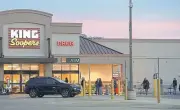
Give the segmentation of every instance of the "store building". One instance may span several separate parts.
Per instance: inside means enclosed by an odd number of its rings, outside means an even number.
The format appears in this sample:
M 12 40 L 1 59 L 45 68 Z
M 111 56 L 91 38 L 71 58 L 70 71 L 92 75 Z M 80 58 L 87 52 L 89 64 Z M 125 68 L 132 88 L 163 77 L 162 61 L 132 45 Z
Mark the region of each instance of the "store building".
M 179 49 L 180 45 L 180 39 L 133 39 L 133 70 L 134 78 L 133 76 L 134 85 L 140 84 L 145 77 L 150 81 L 152 87 L 153 79 L 153 74 L 158 72 L 158 57 L 159 59 L 159 72 L 164 84 L 171 85 L 172 83 L 173 78 L 175 78 L 179 81 L 177 82 L 180 83 L 180 70 L 179 66 L 180 62 L 180 53 Z M 104 38 L 100 39 L 94 39 L 92 40 L 96 42 L 121 52 L 125 54 L 129 53 L 128 47 L 129 45 L 129 40 L 127 39 L 118 39 L 108 38 L 102 39 Z
M 104 83 L 111 81 L 112 77 L 119 78 L 125 77 L 123 73 L 128 73 L 125 64 L 128 58 L 128 55 L 102 45 L 86 38 L 80 36 L 82 32 L 82 23 L 52 23 L 52 14 L 35 10 L 20 9 L 16 10 L 12 10 L 4 11 L 0 12 L 0 78 L 1 84 L 5 81 L 10 80 L 12 88 L 15 92 L 23 92 L 23 88 L 27 80 L 32 77 L 39 76 L 53 76 L 59 78 L 63 80 L 67 77 L 70 83 L 78 83 L 81 77 L 85 77 L 86 81 L 87 80 L 95 81 L 98 77 L 103 79 Z

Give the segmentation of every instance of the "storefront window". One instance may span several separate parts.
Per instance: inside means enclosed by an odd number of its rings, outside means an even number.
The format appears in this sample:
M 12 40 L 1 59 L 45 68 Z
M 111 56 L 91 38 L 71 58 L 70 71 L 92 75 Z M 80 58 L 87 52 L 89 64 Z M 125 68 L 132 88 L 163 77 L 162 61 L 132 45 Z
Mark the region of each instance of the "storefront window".
M 38 76 L 38 74 L 30 74 L 30 78 L 33 78 Z
M 12 64 L 4 64 L 4 70 L 12 70 Z
M 20 74 L 13 74 L 13 83 L 20 83 Z
M 19 64 L 12 64 L 13 67 L 11 68 L 14 70 L 21 70 L 21 65 Z
M 60 79 L 61 79 L 61 74 L 55 73 L 57 74 L 53 74 L 53 77 Z
M 22 70 L 30 70 L 31 69 L 31 65 L 29 64 L 22 64 Z
M 29 74 L 22 74 L 22 83 L 26 83 L 29 79 Z
M 70 70 L 70 65 L 66 64 L 68 65 L 62 65 L 62 70 Z
M 39 70 L 39 65 L 37 64 L 31 64 L 31 70 Z
M 72 72 L 71 77 L 71 83 L 76 84 L 78 83 L 78 74 L 73 74 Z
M 53 64 L 53 70 L 59 70 L 60 72 L 61 68 L 61 64 Z
M 78 70 L 78 65 L 71 65 L 71 70 Z
M 20 85 L 18 84 L 13 84 L 12 91 L 13 93 L 17 93 L 20 92 Z
M 8 80 L 12 81 L 12 77 L 11 74 L 4 74 L 4 81 L 7 83 Z

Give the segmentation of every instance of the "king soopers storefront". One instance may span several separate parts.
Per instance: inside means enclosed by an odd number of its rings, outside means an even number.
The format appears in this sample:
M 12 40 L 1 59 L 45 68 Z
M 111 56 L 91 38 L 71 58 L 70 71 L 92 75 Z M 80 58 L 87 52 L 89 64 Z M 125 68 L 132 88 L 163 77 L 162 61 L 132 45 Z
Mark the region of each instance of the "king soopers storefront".
M 51 76 L 56 77 L 63 80 L 68 77 L 69 83 L 79 83 L 82 76 L 89 80 L 94 81 L 98 78 L 102 78 L 104 83 L 108 83 L 113 78 L 122 78 L 125 71 L 125 63 L 128 57 L 129 56 L 122 53 L 99 44 L 89 39 L 85 38 L 81 36 L 82 30 L 82 23 L 52 23 L 52 14 L 40 11 L 34 10 L 30 10 L 19 9 L 15 10 L 11 10 L 5 11 L 0 12 L 0 85 L 9 81 L 11 86 L 14 93 L 23 92 L 24 85 L 30 78 L 38 76 Z

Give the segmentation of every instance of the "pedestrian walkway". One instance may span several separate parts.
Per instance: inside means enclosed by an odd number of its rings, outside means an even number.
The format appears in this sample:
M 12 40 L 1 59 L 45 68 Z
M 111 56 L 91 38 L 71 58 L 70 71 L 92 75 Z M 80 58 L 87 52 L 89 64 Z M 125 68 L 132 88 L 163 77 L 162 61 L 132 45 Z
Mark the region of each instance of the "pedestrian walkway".
M 124 100 L 124 97 L 122 96 L 114 96 L 114 100 L 113 98 L 112 100 L 110 96 L 92 96 L 90 97 L 87 96 L 83 97 L 78 97 L 81 99 L 83 98 L 87 100 L 98 101 L 114 101 L 125 102 L 129 103 L 127 102 L 136 103 L 143 103 L 141 104 L 145 103 L 148 104 L 146 103 L 153 104 L 157 104 L 157 99 L 152 97 L 137 97 L 136 100 Z M 162 98 L 161 99 L 160 104 L 164 104 L 175 105 L 180 105 L 179 101 L 177 101 L 177 99 Z
M 31 98 L 27 95 L 18 95 L 20 94 L 16 95 L 4 96 L 0 97 L 0 106 L 3 107 L 2 110 L 13 110 L 11 109 L 17 110 L 24 109 L 29 110 L 33 109 L 30 107 L 34 107 L 34 109 L 39 109 L 48 110 L 52 109 L 53 110 L 63 109 L 68 110 L 78 110 L 90 110 L 94 109 L 103 110 L 110 110 L 108 109 L 118 110 L 122 109 L 129 110 L 158 110 L 164 110 L 168 109 L 171 110 L 175 110 L 180 109 L 180 106 L 179 101 L 172 99 L 162 98 L 161 102 L 162 103 L 158 104 L 155 98 L 149 97 L 137 97 L 136 100 L 124 100 L 124 97 L 120 96 L 114 96 L 114 100 L 113 98 L 112 100 L 110 96 L 84 96 L 86 97 L 79 96 L 72 98 L 63 98 L 59 95 L 57 96 L 53 95 L 47 96 L 49 95 L 42 97 L 44 98 Z

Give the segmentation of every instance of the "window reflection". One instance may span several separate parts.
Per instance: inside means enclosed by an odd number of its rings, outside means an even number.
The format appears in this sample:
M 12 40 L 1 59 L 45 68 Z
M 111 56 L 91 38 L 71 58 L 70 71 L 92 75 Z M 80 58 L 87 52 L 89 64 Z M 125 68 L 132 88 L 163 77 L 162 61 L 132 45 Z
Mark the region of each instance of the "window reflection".
M 62 70 L 70 70 L 70 65 L 62 65 Z
M 61 79 L 61 74 L 55 73 L 57 74 L 53 74 L 53 77 L 60 79 Z
M 20 83 L 20 74 L 13 74 L 13 83 Z
M 4 74 L 4 81 L 7 83 L 8 80 L 12 81 L 12 75 L 10 74 Z
M 22 64 L 22 70 L 30 70 L 31 69 L 31 65 L 29 64 Z
M 31 70 L 39 70 L 39 65 L 37 64 L 31 64 Z
M 12 64 L 4 64 L 4 70 L 12 70 Z
M 78 70 L 78 65 L 71 65 L 71 70 Z
M 14 70 L 21 70 L 21 65 L 19 64 L 12 64 L 13 67 L 11 68 Z
M 38 74 L 30 74 L 30 78 L 33 78 L 38 76 Z
M 61 68 L 61 64 L 53 64 L 53 70 L 59 70 L 60 72 Z
M 22 83 L 26 83 L 29 79 L 29 74 L 22 74 Z

